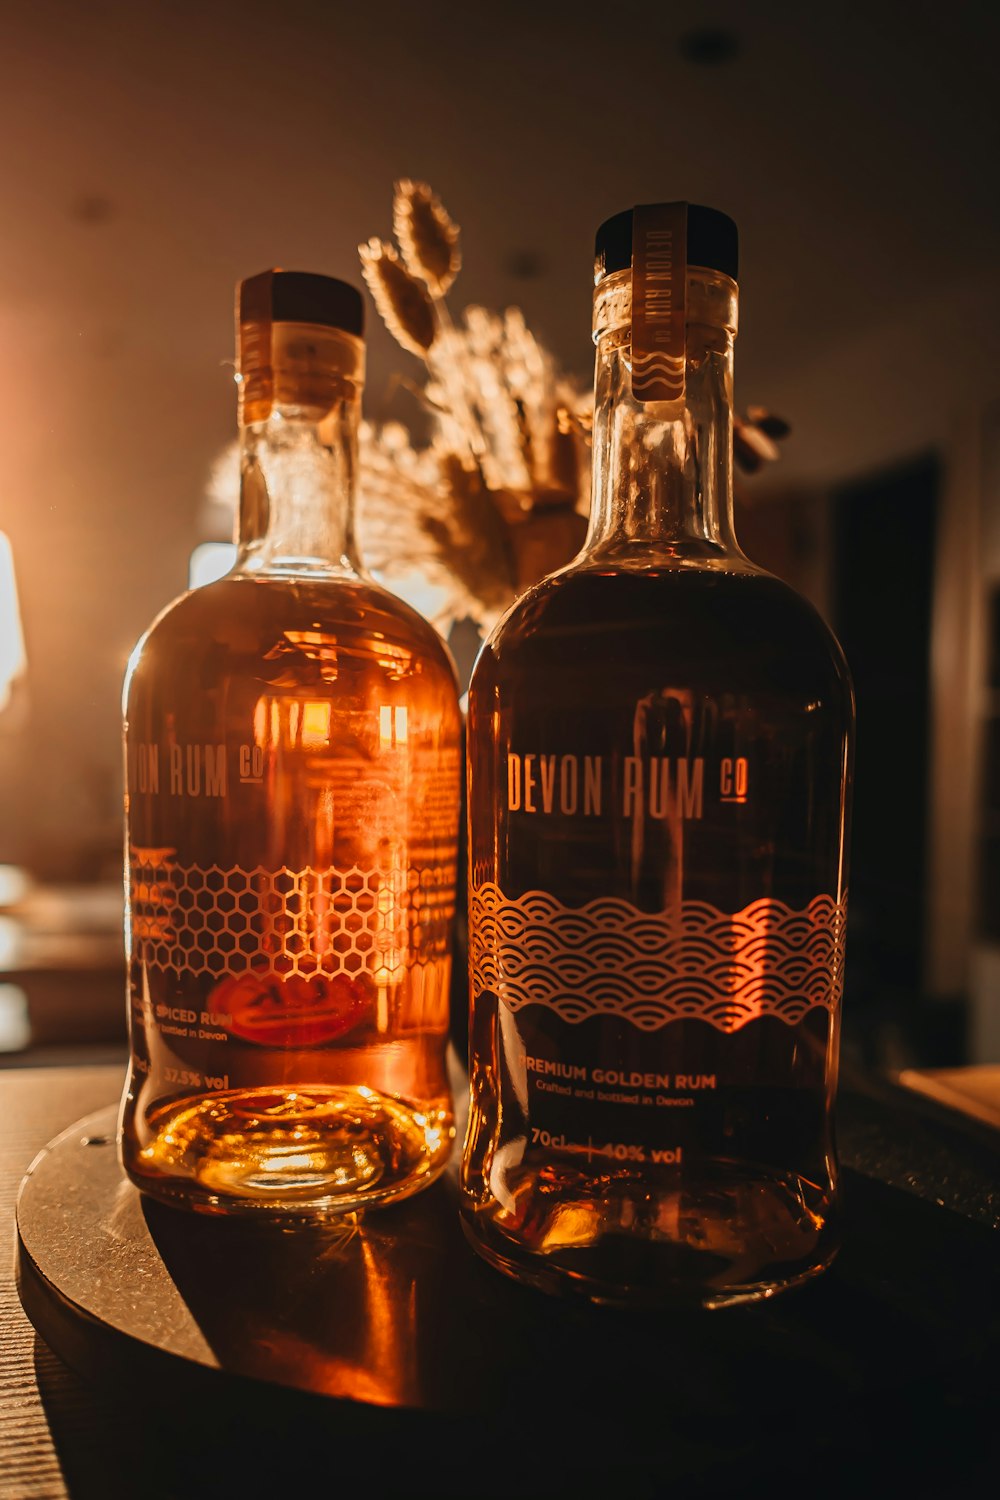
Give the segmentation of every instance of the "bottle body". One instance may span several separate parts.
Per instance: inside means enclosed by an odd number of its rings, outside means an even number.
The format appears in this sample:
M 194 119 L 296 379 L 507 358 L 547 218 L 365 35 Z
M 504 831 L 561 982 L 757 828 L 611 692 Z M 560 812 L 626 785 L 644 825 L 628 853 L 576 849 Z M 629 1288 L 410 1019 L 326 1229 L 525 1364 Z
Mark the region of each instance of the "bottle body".
M 354 553 L 352 511 L 363 359 L 361 300 L 353 287 L 308 273 L 267 271 L 242 283 L 237 294 L 241 483 L 237 563 L 227 578 L 181 597 L 157 619 L 132 656 L 125 687 L 126 871 L 131 1062 L 120 1119 L 124 1169 L 142 1189 L 178 1206 L 281 1220 L 318 1219 L 405 1197 L 443 1170 L 454 1133 L 445 1062 L 461 765 L 461 724 L 453 664 L 431 625 L 364 575 Z
M 581 566 L 538 588 L 483 649 L 470 694 L 472 1101 L 464 1174 L 465 1223 L 490 1259 L 526 1280 L 609 1300 L 738 1301 L 796 1281 L 823 1267 L 835 1248 L 836 1165 L 832 1129 L 846 894 L 842 869 L 850 688 L 838 649 L 811 610 L 765 573 L 683 570 L 617 575 Z
M 122 1113 L 125 1169 L 147 1192 L 207 1209 L 312 1216 L 403 1196 L 439 1171 L 448 1153 L 453 1123 L 444 1066 L 454 881 L 460 724 L 452 668 L 433 631 L 402 604 L 367 581 L 231 577 L 182 598 L 155 624 L 132 663 L 126 696 L 126 743 L 131 1072 Z
M 599 263 L 595 310 L 594 508 L 586 547 L 573 564 L 529 591 L 500 622 L 479 656 L 469 694 L 470 948 L 470 1117 L 463 1161 L 463 1225 L 474 1246 L 499 1269 L 544 1289 L 613 1302 L 718 1305 L 764 1297 L 821 1271 L 836 1249 L 837 1170 L 833 1129 L 847 897 L 846 848 L 853 737 L 853 690 L 839 646 L 811 606 L 743 556 L 732 537 L 732 351 L 737 299 L 724 232 L 719 259 L 675 274 L 661 245 L 683 243 L 685 206 L 671 205 L 665 238 L 654 211 L 646 278 L 647 319 L 668 303 L 678 315 L 679 354 L 633 359 L 633 285 L 627 263 Z M 718 215 L 692 209 L 688 246 L 714 255 Z

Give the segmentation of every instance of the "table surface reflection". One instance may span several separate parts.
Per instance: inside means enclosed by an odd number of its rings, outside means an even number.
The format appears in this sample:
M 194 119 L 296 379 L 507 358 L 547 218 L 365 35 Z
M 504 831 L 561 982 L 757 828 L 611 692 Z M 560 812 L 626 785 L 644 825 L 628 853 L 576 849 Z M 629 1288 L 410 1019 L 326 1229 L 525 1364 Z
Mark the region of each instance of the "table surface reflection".
M 404 1203 L 338 1229 L 288 1233 L 194 1216 L 146 1203 L 118 1174 L 112 1141 L 117 1069 L 34 1069 L 0 1076 L 1 1211 L 11 1217 L 16 1184 L 37 1150 L 72 1121 L 106 1109 L 40 1164 L 33 1222 L 29 1187 L 21 1210 L 30 1256 L 21 1258 L 26 1302 L 68 1369 L 30 1329 L 8 1276 L 0 1289 L 0 1495 L 257 1493 L 280 1479 L 364 1484 L 367 1494 L 585 1494 L 628 1487 L 632 1494 L 754 1492 L 808 1479 L 811 1494 L 838 1493 L 860 1470 L 890 1467 L 895 1483 L 923 1487 L 987 1474 L 1000 1347 L 999 1136 L 902 1090 L 871 1083 L 842 1093 L 840 1151 L 846 1168 L 845 1247 L 825 1278 L 769 1304 L 712 1313 L 628 1313 L 569 1305 L 508 1282 L 474 1257 L 458 1228 L 453 1177 Z M 60 1294 L 32 1270 L 45 1262 Z

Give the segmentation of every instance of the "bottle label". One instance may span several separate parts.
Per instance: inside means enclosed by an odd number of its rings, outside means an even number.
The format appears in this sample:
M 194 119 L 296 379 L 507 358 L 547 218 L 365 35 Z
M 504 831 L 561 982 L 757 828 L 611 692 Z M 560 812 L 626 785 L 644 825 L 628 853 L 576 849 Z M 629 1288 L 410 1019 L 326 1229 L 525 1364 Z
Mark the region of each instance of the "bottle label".
M 285 973 L 300 975 L 370 972 L 382 983 L 395 983 L 404 967 L 441 958 L 448 950 L 455 877 L 454 866 L 375 870 L 227 868 L 179 863 L 171 851 L 132 848 L 130 856 L 132 956 L 149 968 L 190 974 L 233 975 L 274 963 Z
M 132 1015 L 138 1058 L 153 1029 L 177 1057 L 168 1084 L 220 1078 L 227 1070 L 201 1060 L 201 1048 L 232 1041 L 277 1049 L 295 1049 L 424 1031 L 445 1030 L 458 827 L 459 746 L 414 723 L 407 704 L 334 704 L 318 690 L 311 696 L 257 697 L 248 719 L 235 714 L 229 738 L 190 737 L 184 703 L 140 714 L 146 733 L 129 735 L 126 758 L 129 832 L 129 953 L 132 981 Z M 327 642 L 320 632 L 285 632 L 267 662 L 302 653 L 325 665 Z
M 573 909 L 540 889 L 510 900 L 495 883 L 474 886 L 470 904 L 470 963 L 473 997 L 492 992 L 511 1012 L 528 1005 L 542 1005 L 566 1022 L 577 1023 L 599 1015 L 627 1020 L 643 1032 L 657 1031 L 671 1021 L 697 1017 L 724 1033 L 734 1033 L 756 1018 L 770 1015 L 794 1026 L 815 1006 L 834 1012 L 843 991 L 847 900 L 818 894 L 801 910 L 765 897 L 730 915 L 703 901 L 683 900 L 669 911 L 649 914 L 618 898 L 600 898 Z
M 152 1007 L 152 1019 L 170 1035 L 222 1041 L 228 1036 L 273 1047 L 300 1047 L 332 1040 L 355 1029 L 375 1011 L 379 994 L 392 990 L 418 967 L 443 964 L 449 953 L 455 882 L 455 865 L 377 870 L 226 868 L 179 863 L 173 850 L 131 847 L 130 856 L 130 956 L 146 972 L 193 979 L 205 993 L 206 1012 L 178 1009 L 165 992 Z
M 633 397 L 643 403 L 681 401 L 685 393 L 687 203 L 638 205 L 633 212 L 631 350 Z
M 750 799 L 750 765 L 748 756 L 732 755 L 712 759 L 704 756 L 621 756 L 566 753 L 525 753 L 509 751 L 506 757 L 506 808 L 508 813 L 542 817 L 615 818 L 627 820 L 701 820 L 706 810 L 718 805 L 746 806 Z

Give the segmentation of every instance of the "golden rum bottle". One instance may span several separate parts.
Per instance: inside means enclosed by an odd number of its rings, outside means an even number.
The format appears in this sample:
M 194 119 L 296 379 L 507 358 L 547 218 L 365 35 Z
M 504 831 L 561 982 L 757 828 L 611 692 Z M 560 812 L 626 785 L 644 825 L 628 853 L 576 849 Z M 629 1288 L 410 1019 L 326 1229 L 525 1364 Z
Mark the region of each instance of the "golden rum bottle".
M 692 204 L 642 206 L 608 220 L 598 231 L 593 331 L 597 348 L 592 523 L 577 560 L 526 593 L 496 626 L 475 667 L 469 702 L 470 824 L 471 1114 L 463 1162 L 463 1225 L 476 1248 L 494 1265 L 523 1281 L 600 1300 L 718 1304 L 764 1297 L 819 1272 L 835 1252 L 837 1176 L 833 1128 L 846 906 L 846 840 L 853 729 L 853 694 L 841 649 L 810 605 L 739 552 L 732 521 L 732 351 L 737 319 L 737 233 L 727 216 Z
M 225 579 L 182 596 L 157 618 L 132 655 L 125 688 L 127 919 L 131 1061 L 120 1122 L 124 1169 L 143 1190 L 172 1203 L 208 1211 L 309 1219 L 401 1198 L 431 1180 L 444 1166 L 454 1128 L 444 1065 L 461 757 L 456 681 L 450 659 L 430 625 L 364 575 L 354 552 L 352 502 L 364 353 L 360 294 L 342 282 L 303 273 L 269 271 L 241 283 L 236 304 L 242 465 L 237 562 Z

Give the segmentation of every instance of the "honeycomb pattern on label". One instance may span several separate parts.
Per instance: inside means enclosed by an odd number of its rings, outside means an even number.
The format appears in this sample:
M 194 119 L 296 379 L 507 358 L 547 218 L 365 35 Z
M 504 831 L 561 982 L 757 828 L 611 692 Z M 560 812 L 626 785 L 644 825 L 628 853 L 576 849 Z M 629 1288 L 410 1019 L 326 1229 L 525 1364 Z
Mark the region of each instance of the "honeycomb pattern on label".
M 492 993 L 513 1012 L 529 1004 L 544 1005 L 572 1024 L 601 1014 L 624 1018 L 643 1030 L 652 1031 L 675 1019 L 696 1018 L 731 1033 L 760 1016 L 773 1016 L 793 1026 L 814 1006 L 834 1011 L 843 991 L 847 901 L 820 894 L 800 910 L 764 897 L 731 915 L 701 901 L 682 901 L 676 910 L 649 914 L 618 898 L 600 898 L 576 909 L 565 906 L 549 893 L 535 890 L 509 900 L 495 883 L 484 882 L 473 889 L 470 906 L 470 965 L 473 994 Z
M 243 974 L 267 964 L 291 975 L 372 974 L 379 983 L 396 984 L 412 966 L 438 961 L 448 953 L 456 874 L 453 864 L 399 870 L 252 868 L 177 863 L 170 851 L 132 849 L 130 857 L 130 956 L 152 969 L 217 976 Z

